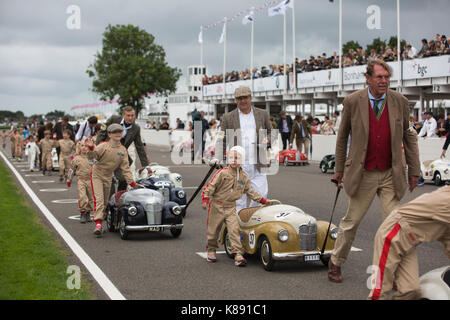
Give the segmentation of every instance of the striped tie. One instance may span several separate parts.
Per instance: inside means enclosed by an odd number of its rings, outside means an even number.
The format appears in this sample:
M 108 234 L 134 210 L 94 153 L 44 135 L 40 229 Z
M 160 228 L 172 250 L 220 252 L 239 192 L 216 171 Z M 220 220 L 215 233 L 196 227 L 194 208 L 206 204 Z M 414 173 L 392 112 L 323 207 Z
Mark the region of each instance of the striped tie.
M 375 114 L 376 118 L 378 116 L 379 110 L 379 103 L 385 99 L 371 99 L 373 103 L 373 110 Z

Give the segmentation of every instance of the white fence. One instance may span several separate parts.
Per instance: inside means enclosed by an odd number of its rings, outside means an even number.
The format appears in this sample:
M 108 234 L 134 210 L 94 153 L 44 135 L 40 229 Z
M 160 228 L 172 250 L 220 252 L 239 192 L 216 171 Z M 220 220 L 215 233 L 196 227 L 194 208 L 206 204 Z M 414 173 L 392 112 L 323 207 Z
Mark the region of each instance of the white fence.
M 190 140 L 190 131 L 178 130 L 170 131 L 166 130 L 162 131 L 141 129 L 141 135 L 145 141 L 150 146 L 149 150 L 151 155 L 151 146 L 163 147 L 168 148 L 172 145 L 174 145 Z M 311 160 L 315 161 L 319 161 L 326 155 L 335 153 L 336 135 L 313 135 L 312 144 L 312 155 Z M 442 151 L 445 139 L 441 138 L 419 138 L 419 142 L 420 160 L 423 161 L 427 160 L 438 159 Z M 281 145 L 281 135 L 279 138 L 279 145 Z

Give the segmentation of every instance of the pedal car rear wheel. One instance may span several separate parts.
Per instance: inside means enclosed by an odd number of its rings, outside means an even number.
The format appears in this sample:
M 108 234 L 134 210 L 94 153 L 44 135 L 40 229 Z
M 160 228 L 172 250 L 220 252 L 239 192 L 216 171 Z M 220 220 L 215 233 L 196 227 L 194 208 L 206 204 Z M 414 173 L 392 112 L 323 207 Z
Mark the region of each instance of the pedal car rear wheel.
M 320 259 L 324 266 L 328 267 L 329 261 L 330 261 L 330 257 L 327 257 L 321 256 Z
M 123 215 L 121 215 L 120 218 L 119 229 L 119 233 L 122 240 L 127 240 L 129 235 L 129 233 L 125 228 L 125 223 Z
M 172 235 L 174 238 L 178 238 L 181 234 L 182 233 L 182 229 L 178 229 L 172 228 L 174 229 L 170 229 L 170 231 Z
M 259 254 L 260 260 L 263 266 L 266 271 L 272 271 L 274 266 L 275 262 L 275 261 L 272 256 L 272 250 L 270 242 L 265 236 L 262 236 L 261 239 L 259 249 Z
M 434 181 L 436 186 L 440 186 L 442 185 L 442 181 L 441 174 L 438 172 L 437 171 L 435 175 L 435 179 Z
M 114 214 L 112 213 L 110 208 L 108 206 L 107 213 L 106 222 L 108 230 L 111 232 L 115 232 L 114 219 Z

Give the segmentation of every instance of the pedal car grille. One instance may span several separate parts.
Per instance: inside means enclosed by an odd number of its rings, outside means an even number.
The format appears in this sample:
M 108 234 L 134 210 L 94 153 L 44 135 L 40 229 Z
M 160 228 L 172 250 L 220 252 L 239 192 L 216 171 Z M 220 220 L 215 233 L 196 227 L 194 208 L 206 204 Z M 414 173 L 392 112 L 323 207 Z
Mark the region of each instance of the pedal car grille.
M 316 249 L 317 247 L 317 227 L 316 223 L 313 223 L 309 222 L 308 224 L 304 224 L 300 225 L 299 229 L 300 241 L 300 250 L 306 250 L 311 251 Z
M 164 201 L 165 202 L 171 201 L 170 200 L 170 189 L 168 188 L 160 188 L 158 191 L 163 195 Z
M 156 203 L 152 204 L 149 203 L 144 206 L 146 213 L 147 217 L 147 221 L 149 225 L 154 224 L 161 224 L 162 218 L 162 206 L 160 203 Z

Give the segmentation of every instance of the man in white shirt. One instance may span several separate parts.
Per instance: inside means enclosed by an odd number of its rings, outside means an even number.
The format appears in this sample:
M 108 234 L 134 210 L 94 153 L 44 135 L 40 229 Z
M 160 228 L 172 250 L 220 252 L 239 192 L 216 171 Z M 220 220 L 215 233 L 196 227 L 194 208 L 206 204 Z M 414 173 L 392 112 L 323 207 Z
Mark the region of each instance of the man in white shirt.
M 98 121 L 97 117 L 96 116 L 92 116 L 80 126 L 75 136 L 75 142 L 81 141 L 84 138 L 92 137 L 96 135 L 95 127 Z
M 334 130 L 337 135 L 337 131 L 338 132 L 341 121 L 340 115 L 339 111 L 335 111 L 333 115 L 335 119 L 334 126 Z
M 272 125 L 270 121 L 268 113 L 264 110 L 252 107 L 251 91 L 249 87 L 241 86 L 235 90 L 235 98 L 237 105 L 236 109 L 223 115 L 221 122 L 219 137 L 223 138 L 217 141 L 224 145 L 216 144 L 216 155 L 222 146 L 224 154 L 227 148 L 236 145 L 241 145 L 245 150 L 245 162 L 242 166 L 243 170 L 247 174 L 251 181 L 251 187 L 262 196 L 266 198 L 268 190 L 267 178 L 263 168 L 269 166 L 269 160 L 265 158 L 267 149 L 270 146 L 271 134 L 278 136 L 277 130 L 272 130 Z M 247 207 L 247 197 L 245 194 L 240 200 L 236 201 L 236 211 Z M 250 206 L 255 206 L 260 204 L 251 202 Z M 234 136 L 228 136 L 229 133 L 234 134 Z
M 417 49 L 410 44 L 407 44 L 405 48 L 406 48 L 406 50 L 407 54 L 410 59 L 414 59 L 417 58 Z
M 426 120 L 425 120 L 421 129 L 418 136 L 421 137 L 438 137 L 436 133 L 437 125 L 437 123 L 433 116 L 433 112 L 426 112 Z

